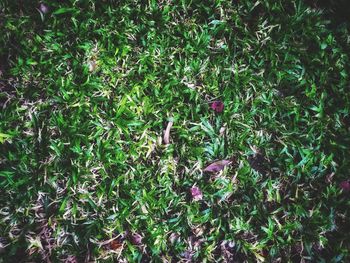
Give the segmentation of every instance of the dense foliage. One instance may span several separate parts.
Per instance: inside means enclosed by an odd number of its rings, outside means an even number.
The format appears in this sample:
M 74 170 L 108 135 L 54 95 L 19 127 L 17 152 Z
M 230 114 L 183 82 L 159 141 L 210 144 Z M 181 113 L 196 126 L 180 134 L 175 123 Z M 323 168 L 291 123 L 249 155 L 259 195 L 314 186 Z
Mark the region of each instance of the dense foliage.
M 44 2 L 0 0 L 0 262 L 151 262 L 191 261 L 196 262 L 257 262 L 345 262 L 350 260 L 349 184 L 350 116 L 349 56 L 350 38 L 348 23 L 333 26 L 321 9 L 311 7 L 300 1 L 285 0 L 235 1 L 218 0 L 146 1 L 48 1 Z

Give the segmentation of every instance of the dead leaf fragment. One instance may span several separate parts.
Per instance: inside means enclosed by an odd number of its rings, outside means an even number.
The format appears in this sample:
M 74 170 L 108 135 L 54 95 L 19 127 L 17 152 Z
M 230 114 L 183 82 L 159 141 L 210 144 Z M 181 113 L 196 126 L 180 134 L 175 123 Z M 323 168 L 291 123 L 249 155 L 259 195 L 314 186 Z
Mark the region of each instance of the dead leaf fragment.
M 224 108 L 224 103 L 221 101 L 214 101 L 211 105 L 211 109 L 213 109 L 216 113 L 220 113 L 223 112 Z
M 199 201 L 203 199 L 203 194 L 199 187 L 195 186 L 192 186 L 191 190 L 191 194 L 194 201 Z
M 229 160 L 221 160 L 216 162 L 215 162 L 206 167 L 206 168 L 202 171 L 210 173 L 215 173 L 219 172 L 224 169 L 224 167 L 230 164 L 232 162 Z
M 165 144 L 169 144 L 170 142 L 170 131 L 173 125 L 173 122 L 171 121 L 169 121 L 166 129 L 164 133 L 164 135 L 163 139 Z
M 350 192 L 350 180 L 344 180 L 346 181 L 342 181 L 339 186 L 340 186 L 340 187 L 344 193 L 346 192 Z
M 49 11 L 49 7 L 43 3 L 40 3 L 39 9 L 42 14 L 47 14 Z
M 97 66 L 97 61 L 93 60 L 89 61 L 88 64 L 89 72 L 92 72 L 96 70 L 98 65 Z
M 221 127 L 219 133 L 221 137 L 224 136 L 226 130 L 226 126 L 222 126 L 224 127 Z
M 144 244 L 142 242 L 143 237 L 140 234 L 136 233 L 132 233 L 130 239 L 131 237 L 131 243 L 135 245 L 140 245 Z
M 109 244 L 109 246 L 111 250 L 119 250 L 123 245 L 120 241 L 115 239 L 116 240 L 112 240 Z

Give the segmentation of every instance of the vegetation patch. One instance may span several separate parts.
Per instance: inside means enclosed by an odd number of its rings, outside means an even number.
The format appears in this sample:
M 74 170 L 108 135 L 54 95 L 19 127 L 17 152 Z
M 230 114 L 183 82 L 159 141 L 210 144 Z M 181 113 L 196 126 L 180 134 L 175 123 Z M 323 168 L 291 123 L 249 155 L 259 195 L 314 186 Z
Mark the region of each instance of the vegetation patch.
M 266 0 L 253 1 L 199 0 L 185 1 L 89 1 L 21 1 L 1 0 L 0 8 L 0 262 L 296 262 L 349 262 L 350 195 L 350 88 L 349 84 L 350 50 L 349 22 L 331 18 L 339 7 L 328 10 L 318 1 Z

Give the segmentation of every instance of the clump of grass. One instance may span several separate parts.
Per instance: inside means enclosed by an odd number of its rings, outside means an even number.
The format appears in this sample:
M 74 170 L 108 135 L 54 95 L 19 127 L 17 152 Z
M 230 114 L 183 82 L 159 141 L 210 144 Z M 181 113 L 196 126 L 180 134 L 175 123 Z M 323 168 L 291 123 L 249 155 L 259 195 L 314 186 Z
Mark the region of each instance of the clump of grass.
M 11 262 L 15 260 L 79 262 L 89 261 L 108 262 L 170 261 L 283 262 L 346 262 L 349 258 L 349 194 L 347 190 L 350 164 L 348 156 L 350 146 L 349 127 L 349 28 L 347 24 L 331 29 L 321 10 L 308 8 L 303 1 L 152 1 L 145 3 L 137 1 L 6 1 L 0 2 L 0 71 L 0 187 L 0 262 Z

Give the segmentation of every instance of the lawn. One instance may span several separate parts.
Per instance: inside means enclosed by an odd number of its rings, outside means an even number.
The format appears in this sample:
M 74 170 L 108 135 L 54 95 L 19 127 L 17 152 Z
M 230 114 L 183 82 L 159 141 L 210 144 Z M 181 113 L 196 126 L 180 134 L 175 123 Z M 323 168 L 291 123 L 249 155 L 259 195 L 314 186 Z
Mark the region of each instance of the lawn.
M 350 23 L 337 20 L 337 15 L 300 0 L 246 0 L 116 1 L 68 0 L 62 1 L 0 0 L 0 262 L 236 262 L 350 262 L 350 32 Z

